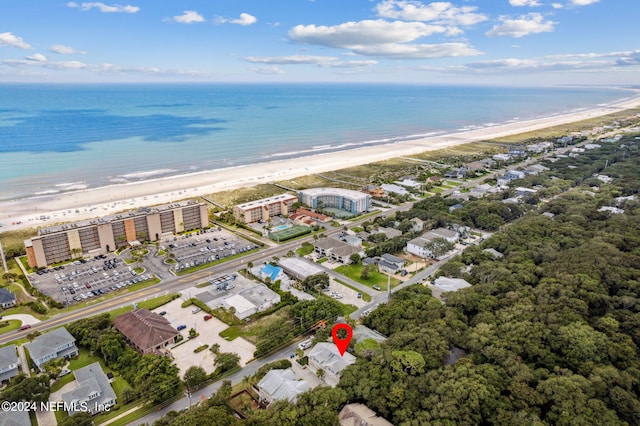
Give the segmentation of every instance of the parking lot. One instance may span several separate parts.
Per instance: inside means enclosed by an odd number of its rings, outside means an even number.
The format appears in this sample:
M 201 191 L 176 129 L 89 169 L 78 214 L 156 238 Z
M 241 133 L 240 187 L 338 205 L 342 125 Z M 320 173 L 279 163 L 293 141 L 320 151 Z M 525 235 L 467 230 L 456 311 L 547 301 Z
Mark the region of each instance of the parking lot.
M 174 267 L 175 271 L 180 271 L 190 267 L 208 263 L 241 253 L 243 253 L 259 248 L 259 246 L 224 229 L 212 228 L 194 234 L 170 237 L 162 240 L 162 245 L 161 249 L 170 250 L 175 256 L 177 263 Z
M 361 297 L 358 297 L 359 292 L 355 290 L 345 286 L 337 282 L 331 277 L 329 284 L 329 288 L 326 294 L 335 299 L 339 302 L 343 304 L 347 305 L 351 304 L 359 308 L 367 304 Z
M 187 341 L 171 350 L 177 365 L 180 369 L 181 375 L 191 366 L 200 366 L 208 373 L 212 373 L 215 369 L 215 355 L 208 349 L 195 354 L 193 350 L 205 344 L 210 346 L 216 343 L 220 345 L 220 352 L 231 352 L 240 355 L 240 365 L 244 366 L 253 356 L 255 346 L 241 337 L 228 341 L 218 335 L 229 326 L 215 318 L 204 321 L 206 313 L 202 311 L 193 313 L 195 306 L 184 308 L 180 307 L 184 299 L 179 298 L 155 310 L 156 313 L 165 312 L 164 317 L 177 329 L 185 326 L 180 332 Z M 194 339 L 188 340 L 189 331 L 192 327 L 200 335 Z
M 31 283 L 43 293 L 62 303 L 71 304 L 112 292 L 139 282 L 153 278 L 152 274 L 147 272 L 140 274 L 135 273 L 133 268 L 114 255 L 101 255 L 94 258 L 75 261 L 66 265 L 46 269 L 37 273 L 30 274 L 29 278 Z
M 169 276 L 168 271 L 172 267 L 177 271 L 249 251 L 259 247 L 255 244 L 235 235 L 225 229 L 213 228 L 185 235 L 168 237 L 161 240 L 159 248 L 153 245 L 147 246 L 149 253 L 139 262 L 129 265 L 122 260 L 131 257 L 130 250 L 125 250 L 118 256 L 113 253 L 75 261 L 55 268 L 47 268 L 29 275 L 30 283 L 43 293 L 62 303 L 71 304 L 117 290 L 141 281 L 153 278 L 154 275 L 161 278 Z M 155 256 L 160 249 L 173 254 L 178 264 L 172 265 L 163 264 L 164 257 Z M 142 276 L 134 274 L 133 269 L 140 267 L 146 270 Z

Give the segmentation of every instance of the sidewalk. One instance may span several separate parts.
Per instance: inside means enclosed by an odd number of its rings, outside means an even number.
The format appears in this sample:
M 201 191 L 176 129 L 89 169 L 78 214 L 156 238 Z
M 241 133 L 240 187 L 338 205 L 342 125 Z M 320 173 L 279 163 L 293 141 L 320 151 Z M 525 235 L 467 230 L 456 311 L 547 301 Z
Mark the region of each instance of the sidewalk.
M 127 415 L 144 407 L 142 406 L 144 405 L 138 405 L 134 407 L 104 422 L 105 423 L 100 423 L 100 425 L 106 425 L 110 424 Z

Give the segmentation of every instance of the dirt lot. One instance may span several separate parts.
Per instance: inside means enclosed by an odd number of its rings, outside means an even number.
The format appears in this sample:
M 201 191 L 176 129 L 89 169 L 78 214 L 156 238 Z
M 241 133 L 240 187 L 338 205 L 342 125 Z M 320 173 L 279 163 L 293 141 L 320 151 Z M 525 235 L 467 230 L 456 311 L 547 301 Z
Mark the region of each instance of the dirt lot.
M 214 363 L 215 357 L 209 349 L 194 354 L 193 350 L 204 344 L 211 345 L 215 343 L 219 343 L 221 352 L 234 352 L 240 356 L 240 365 L 244 366 L 253 356 L 255 349 L 254 345 L 241 338 L 237 338 L 230 342 L 219 336 L 220 332 L 229 327 L 215 318 L 204 321 L 205 312 L 192 313 L 194 306 L 190 306 L 186 308 L 181 307 L 183 299 L 177 299 L 155 310 L 155 312 L 166 311 L 165 318 L 176 328 L 180 325 L 186 325 L 185 329 L 180 331 L 187 341 L 171 350 L 182 375 L 190 366 L 201 366 L 208 374 L 215 370 Z M 191 340 L 187 340 L 189 328 L 195 328 L 199 336 Z

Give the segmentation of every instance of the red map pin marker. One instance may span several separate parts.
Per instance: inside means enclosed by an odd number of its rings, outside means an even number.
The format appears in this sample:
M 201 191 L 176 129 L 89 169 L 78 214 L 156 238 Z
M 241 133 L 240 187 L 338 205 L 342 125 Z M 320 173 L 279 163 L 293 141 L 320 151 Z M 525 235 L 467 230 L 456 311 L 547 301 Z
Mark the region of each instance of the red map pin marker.
M 339 351 L 342 357 L 347 349 L 352 338 L 353 332 L 351 327 L 347 324 L 336 324 L 332 330 L 332 336 L 334 343 L 337 347 Z M 345 330 L 347 334 L 345 339 L 340 339 L 338 335 L 338 330 Z

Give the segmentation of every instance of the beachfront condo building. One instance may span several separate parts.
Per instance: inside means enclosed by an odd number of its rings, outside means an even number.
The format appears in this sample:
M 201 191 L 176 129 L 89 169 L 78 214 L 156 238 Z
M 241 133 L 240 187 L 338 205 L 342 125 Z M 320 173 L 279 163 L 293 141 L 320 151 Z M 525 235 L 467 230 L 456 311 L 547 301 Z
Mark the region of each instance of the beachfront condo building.
M 244 223 L 251 223 L 259 221 L 267 221 L 274 216 L 281 215 L 287 215 L 293 211 L 292 205 L 299 200 L 297 196 L 285 193 L 271 197 L 253 201 L 246 203 L 234 206 L 233 210 L 235 219 Z
M 363 192 L 338 188 L 324 188 L 311 188 L 299 192 L 299 198 L 302 203 L 315 209 L 322 208 L 333 208 L 349 212 L 353 214 L 360 214 L 369 210 L 371 205 L 371 196 Z
M 44 267 L 59 262 L 81 257 L 107 253 L 128 246 L 135 245 L 142 241 L 156 241 L 167 235 L 171 235 L 185 231 L 207 227 L 209 222 L 206 204 L 192 200 L 158 206 L 141 208 L 137 210 L 103 217 L 40 229 L 38 235 L 24 242 L 30 267 Z

